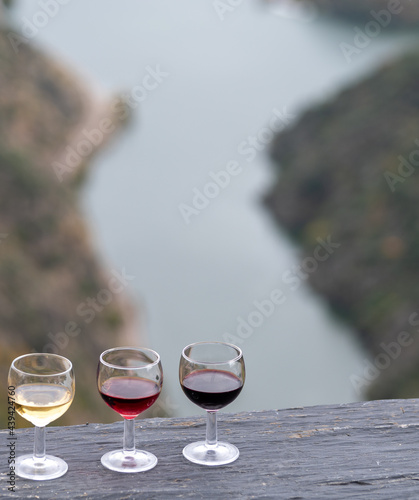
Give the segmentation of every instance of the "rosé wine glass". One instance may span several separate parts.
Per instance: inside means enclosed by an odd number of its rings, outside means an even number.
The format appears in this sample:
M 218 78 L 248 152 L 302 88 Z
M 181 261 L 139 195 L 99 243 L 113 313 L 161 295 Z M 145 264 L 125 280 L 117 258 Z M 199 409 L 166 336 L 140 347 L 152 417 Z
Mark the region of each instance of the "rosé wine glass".
M 143 472 L 153 468 L 157 463 L 157 458 L 150 452 L 135 449 L 135 418 L 144 411 L 153 405 L 161 392 L 163 381 L 163 375 L 160 357 L 155 351 L 145 348 L 119 347 L 104 351 L 100 356 L 97 373 L 98 390 L 105 403 L 124 418 L 124 434 L 123 449 L 108 452 L 101 457 L 102 464 L 107 468 L 115 471 L 127 473 Z

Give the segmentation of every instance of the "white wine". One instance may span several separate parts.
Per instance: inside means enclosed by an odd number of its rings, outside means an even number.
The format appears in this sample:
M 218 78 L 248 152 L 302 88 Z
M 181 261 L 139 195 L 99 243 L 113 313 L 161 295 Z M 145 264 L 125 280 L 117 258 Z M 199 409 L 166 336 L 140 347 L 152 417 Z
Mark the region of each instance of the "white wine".
M 63 386 L 51 384 L 26 384 L 16 387 L 15 404 L 15 409 L 21 416 L 36 426 L 45 426 L 63 415 L 69 407 L 73 399 L 73 393 L 67 388 Z

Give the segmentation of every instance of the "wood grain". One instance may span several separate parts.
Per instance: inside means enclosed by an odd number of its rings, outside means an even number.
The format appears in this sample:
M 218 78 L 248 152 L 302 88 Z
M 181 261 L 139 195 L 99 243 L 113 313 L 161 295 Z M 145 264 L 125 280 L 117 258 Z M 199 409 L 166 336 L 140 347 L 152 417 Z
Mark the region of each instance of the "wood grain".
M 99 458 L 105 452 L 122 446 L 123 422 L 111 424 L 91 424 L 80 426 L 47 428 L 47 451 L 66 460 L 69 466 L 68 474 L 56 480 L 42 482 L 30 481 L 16 477 L 16 493 L 7 491 L 7 463 L 6 430 L 0 432 L 2 439 L 1 498 L 56 499 L 163 499 L 167 498 L 214 499 L 344 499 L 419 499 L 419 409 L 417 400 L 389 400 L 333 406 L 323 406 L 233 414 L 219 413 L 219 437 L 238 445 L 241 455 L 235 463 L 222 467 L 210 468 L 189 463 L 182 455 L 182 448 L 188 443 L 205 437 L 205 418 L 158 419 L 140 420 L 136 423 L 136 446 L 152 451 L 160 459 L 157 467 L 148 472 L 136 474 L 120 474 L 103 468 Z M 17 430 L 17 455 L 32 452 L 33 429 Z

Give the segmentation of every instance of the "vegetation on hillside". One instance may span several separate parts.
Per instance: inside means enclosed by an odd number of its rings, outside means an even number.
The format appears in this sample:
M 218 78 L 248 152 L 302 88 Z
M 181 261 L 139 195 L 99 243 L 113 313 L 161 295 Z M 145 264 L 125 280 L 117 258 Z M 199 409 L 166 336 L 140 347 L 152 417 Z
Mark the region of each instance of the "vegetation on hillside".
M 416 2 L 409 0 L 390 0 L 386 1 L 380 0 L 297 0 L 299 1 L 308 2 L 314 5 L 320 14 L 324 14 L 331 15 L 346 21 L 360 23 L 379 22 L 381 26 L 389 29 L 410 27 L 416 28 L 419 21 L 419 10 Z M 371 26 L 370 28 L 374 38 L 377 30 Z M 361 23 L 360 28 L 364 27 Z
M 302 115 L 296 124 L 278 136 L 272 146 L 272 157 L 278 171 L 278 182 L 266 198 L 266 202 L 278 222 L 300 246 L 305 277 L 312 287 L 326 297 L 334 313 L 356 328 L 360 337 L 371 353 L 374 368 L 366 366 L 352 381 L 367 396 L 373 398 L 416 397 L 419 393 L 419 282 L 417 275 L 419 252 L 419 121 L 419 53 L 413 53 L 388 64 L 365 80 L 345 90 L 329 102 L 320 104 Z M 333 251 L 323 260 L 324 252 L 315 259 L 319 240 L 333 242 Z
M 60 353 L 73 361 L 76 375 L 76 399 L 59 424 L 115 420 L 116 414 L 106 407 L 97 392 L 96 371 L 99 354 L 106 348 L 134 342 L 133 333 L 138 334 L 135 330 L 132 308 L 126 298 L 129 280 L 120 268 L 106 272 L 96 254 L 78 206 L 78 192 L 82 178 L 79 174 L 87 165 L 87 157 L 60 180 L 54 168 L 54 162 L 73 142 L 79 131 L 84 128 L 91 111 L 88 91 L 69 71 L 25 42 L 16 53 L 10 41 L 11 30 L 3 29 L 0 33 L 0 332 L 1 338 L 0 363 L 0 378 L 6 382 L 8 369 L 14 357 L 34 351 Z M 0 417 L 5 427 L 7 409 L 4 405 L 0 407 Z

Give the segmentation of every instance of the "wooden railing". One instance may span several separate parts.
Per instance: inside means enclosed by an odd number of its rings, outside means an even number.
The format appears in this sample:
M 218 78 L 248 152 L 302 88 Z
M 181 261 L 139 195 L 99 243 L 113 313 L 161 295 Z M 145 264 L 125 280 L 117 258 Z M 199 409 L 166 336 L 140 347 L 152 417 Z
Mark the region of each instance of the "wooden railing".
M 147 473 L 123 474 L 104 469 L 99 461 L 103 453 L 121 446 L 123 433 L 122 421 L 112 424 L 90 424 L 66 427 L 49 427 L 47 434 L 47 451 L 66 460 L 69 466 L 67 474 L 61 478 L 49 481 L 30 481 L 16 477 L 15 492 L 8 490 L 7 429 L 0 432 L 3 438 L 1 498 L 27 499 L 164 499 L 168 498 L 211 499 L 366 499 L 419 499 L 419 400 L 388 400 L 333 406 L 322 406 L 233 414 L 219 413 L 219 437 L 238 445 L 241 457 L 235 462 L 223 467 L 206 467 L 190 463 L 182 456 L 182 448 L 189 442 L 202 439 L 205 434 L 205 418 L 177 418 L 138 420 L 136 424 L 136 446 L 152 451 L 159 459 L 158 465 Z M 32 452 L 33 429 L 16 430 L 16 455 Z

